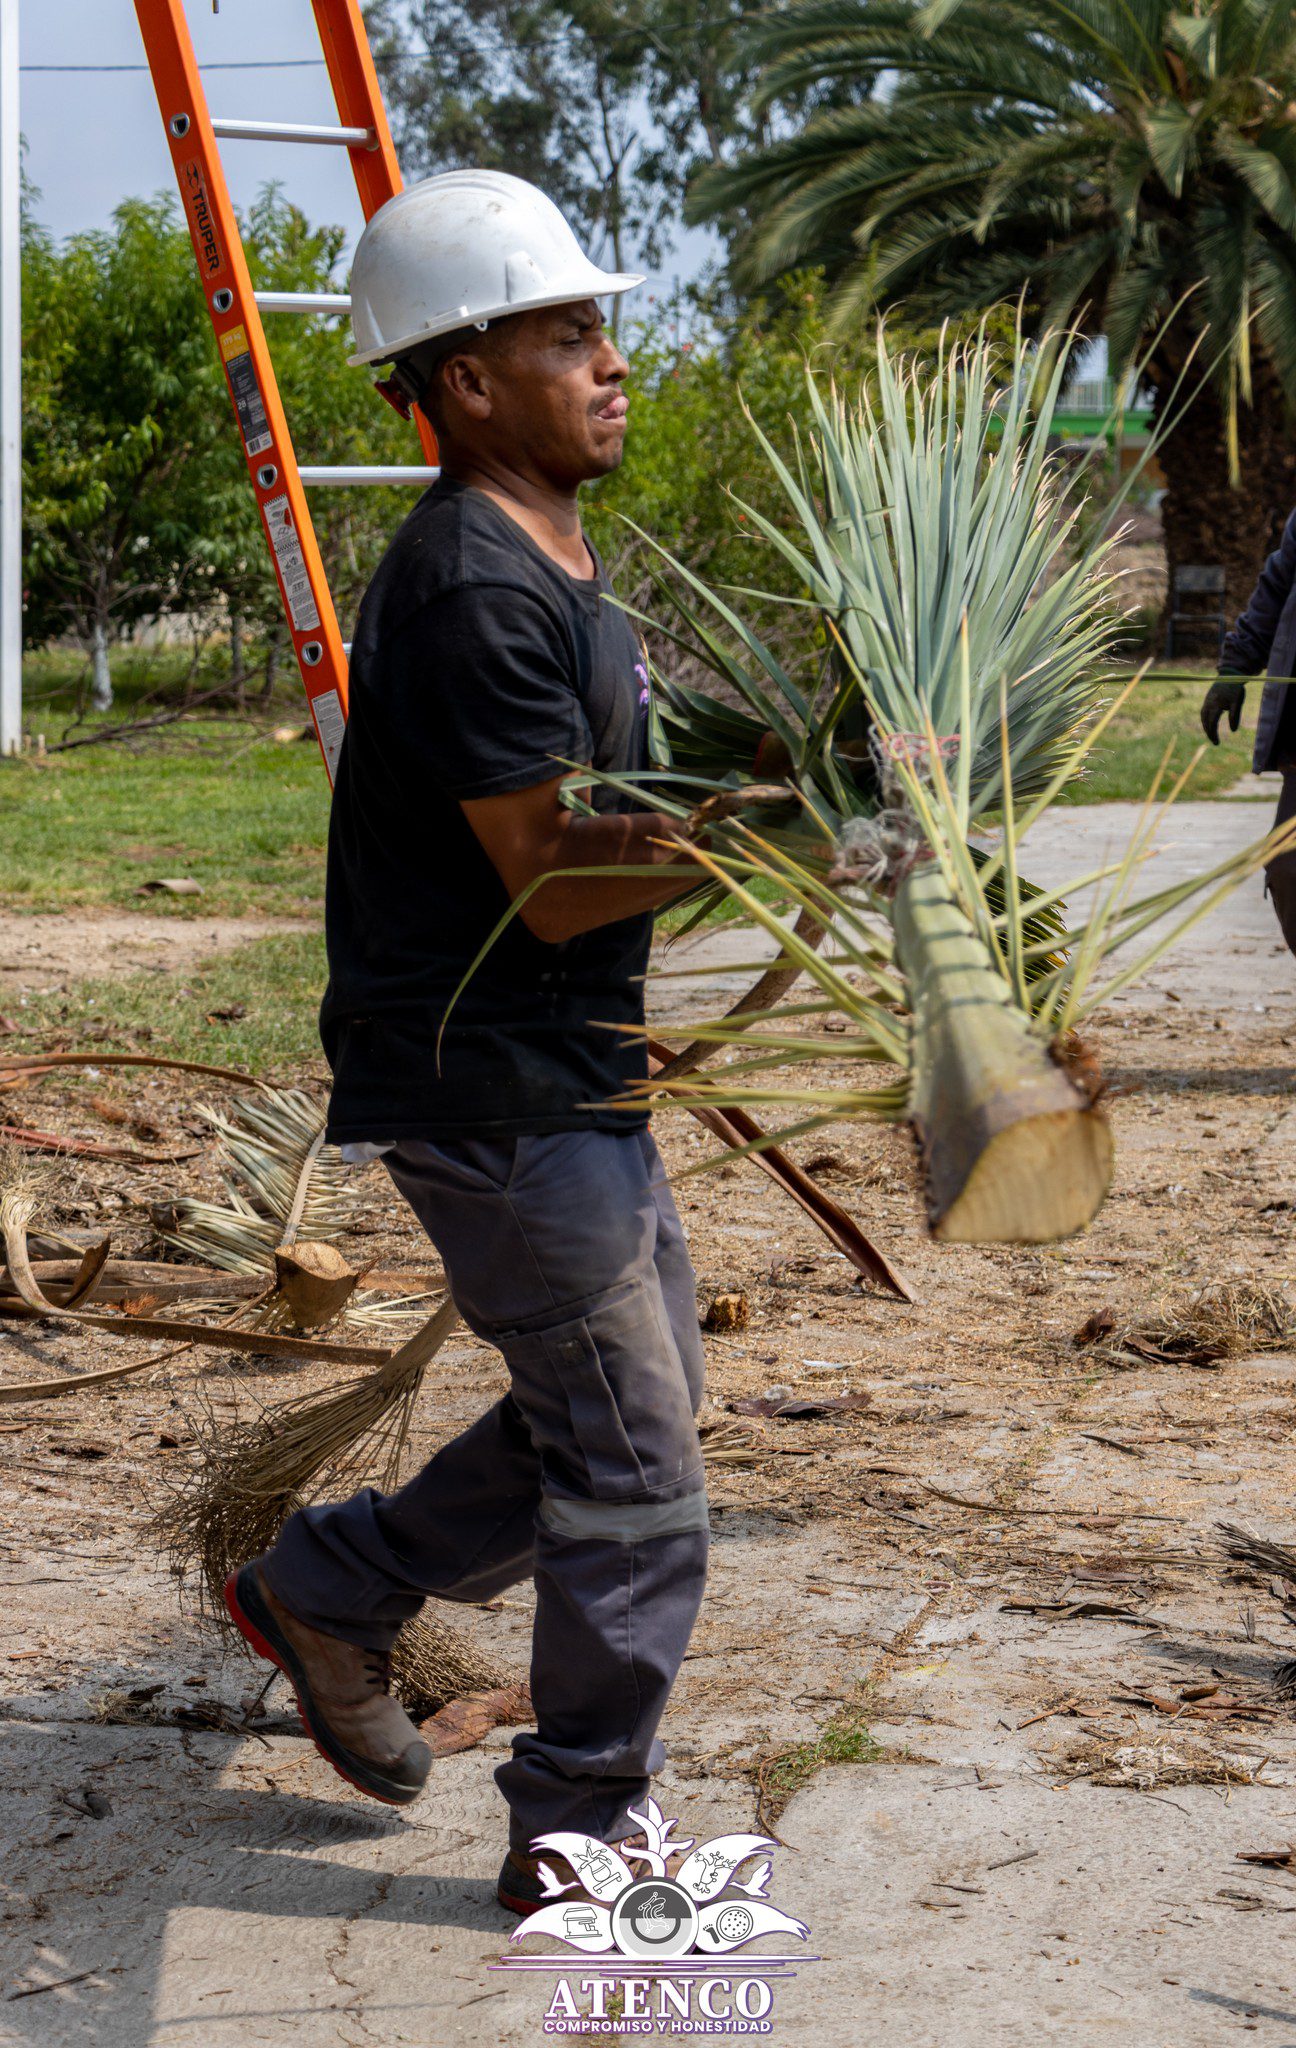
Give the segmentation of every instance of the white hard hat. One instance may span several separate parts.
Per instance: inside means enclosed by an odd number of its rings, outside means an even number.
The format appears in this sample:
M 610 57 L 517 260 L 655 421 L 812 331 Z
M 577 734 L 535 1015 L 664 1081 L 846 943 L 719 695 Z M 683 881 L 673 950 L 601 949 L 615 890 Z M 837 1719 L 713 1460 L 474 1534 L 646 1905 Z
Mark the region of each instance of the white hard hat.
M 436 175 L 411 186 L 385 203 L 369 220 L 357 246 L 351 277 L 351 316 L 357 351 L 349 360 L 354 366 L 382 362 L 446 332 L 515 312 L 623 293 L 645 282 L 641 275 L 603 272 L 585 256 L 563 214 L 543 192 L 525 180 L 496 170 L 463 170 Z

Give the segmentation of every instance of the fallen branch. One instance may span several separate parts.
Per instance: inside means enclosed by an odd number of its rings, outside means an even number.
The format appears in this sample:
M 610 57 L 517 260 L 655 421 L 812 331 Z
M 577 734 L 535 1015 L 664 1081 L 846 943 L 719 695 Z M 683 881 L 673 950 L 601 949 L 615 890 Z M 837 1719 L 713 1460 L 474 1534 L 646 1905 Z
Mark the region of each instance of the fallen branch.
M 193 1147 L 180 1152 L 158 1153 L 145 1152 L 135 1148 L 78 1139 L 5 1123 L 0 1125 L 0 1139 L 38 1153 L 92 1158 L 123 1163 L 148 1164 L 167 1164 L 180 1163 L 199 1156 L 203 1147 Z
M 10 1075 L 35 1073 L 60 1067 L 89 1066 L 139 1066 L 198 1074 L 210 1077 L 235 1081 L 243 1085 L 267 1086 L 248 1073 L 208 1064 L 146 1054 L 90 1052 L 86 1053 L 20 1054 L 12 1053 L 0 1054 L 0 1082 Z
M 184 704 L 146 719 L 106 728 L 71 739 L 64 739 L 47 746 L 46 752 L 51 755 L 96 744 L 117 741 L 192 717 L 197 707 L 219 697 L 229 698 L 231 691 L 231 682 L 227 681 L 190 699 Z
M 47 1317 L 70 1320 L 113 1336 L 179 1338 L 194 1344 L 210 1343 L 225 1348 L 279 1357 L 377 1367 L 383 1367 L 393 1355 L 390 1349 L 283 1335 L 262 1330 L 225 1328 L 151 1316 L 117 1317 L 84 1310 L 64 1311 L 58 1304 L 46 1301 L 40 1308 L 12 1297 L 0 1298 L 0 1317 L 27 1319 Z M 14 1389 L 0 1389 L 0 1403 L 13 1397 Z
M 764 1142 L 765 1135 L 757 1120 L 741 1108 L 712 1109 L 690 1104 L 693 1116 L 731 1149 L 743 1153 L 812 1218 L 822 1232 L 862 1274 L 906 1302 L 917 1300 L 909 1282 L 864 1232 L 860 1225 L 776 1144 Z M 670 1057 L 668 1048 L 649 1040 L 650 1069 L 655 1075 Z

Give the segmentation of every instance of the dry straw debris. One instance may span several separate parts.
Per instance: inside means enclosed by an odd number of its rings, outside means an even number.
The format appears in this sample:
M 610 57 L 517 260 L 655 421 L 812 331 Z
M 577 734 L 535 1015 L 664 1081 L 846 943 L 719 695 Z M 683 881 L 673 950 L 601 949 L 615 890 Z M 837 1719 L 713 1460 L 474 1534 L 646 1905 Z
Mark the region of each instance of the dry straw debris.
M 1094 1784 L 1147 1791 L 1177 1786 L 1204 1785 L 1250 1785 L 1258 1782 L 1268 1760 L 1267 1756 L 1226 1752 L 1190 1742 L 1115 1744 L 1099 1739 L 1075 1751 L 1060 1764 L 1065 1776 L 1087 1779 Z
M 1073 1342 L 1080 1347 L 1092 1345 L 1103 1360 L 1117 1365 L 1178 1364 L 1209 1368 L 1233 1358 L 1284 1351 L 1296 1345 L 1296 1306 L 1283 1288 L 1245 1280 L 1215 1282 L 1198 1291 L 1186 1302 L 1163 1305 L 1152 1317 L 1121 1323 L 1111 1309 L 1098 1312 L 1077 1331 Z

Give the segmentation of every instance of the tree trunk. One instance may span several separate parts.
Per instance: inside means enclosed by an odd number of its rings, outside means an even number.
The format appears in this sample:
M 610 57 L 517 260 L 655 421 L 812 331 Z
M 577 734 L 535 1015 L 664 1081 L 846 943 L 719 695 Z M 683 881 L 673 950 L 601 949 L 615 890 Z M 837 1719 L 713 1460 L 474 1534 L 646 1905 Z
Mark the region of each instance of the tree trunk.
M 264 667 L 264 678 L 258 701 L 264 705 L 272 699 L 284 644 L 284 627 L 277 620 L 272 626 L 267 636 Z
M 91 700 L 94 708 L 100 712 L 112 709 L 114 698 L 108 652 L 108 638 L 105 623 L 100 616 L 93 621 L 91 634 L 92 682 Z
M 1247 602 L 1266 554 L 1275 546 L 1296 500 L 1296 438 L 1277 376 L 1257 351 L 1254 366 L 1252 406 L 1240 406 L 1238 427 L 1240 483 L 1230 484 L 1225 409 L 1213 385 L 1200 392 L 1158 452 L 1166 483 L 1162 520 L 1167 560 L 1166 606 L 1169 610 L 1175 568 L 1187 564 L 1222 565 L 1226 578 L 1225 609 L 1230 624 Z M 1213 659 L 1216 647 L 1209 630 L 1188 633 L 1182 642 L 1185 654 Z M 1170 378 L 1165 372 L 1154 378 L 1158 418 L 1169 402 Z
M 244 651 L 244 616 L 240 608 L 231 607 L 229 617 L 230 684 L 237 706 L 243 709 L 246 679 Z

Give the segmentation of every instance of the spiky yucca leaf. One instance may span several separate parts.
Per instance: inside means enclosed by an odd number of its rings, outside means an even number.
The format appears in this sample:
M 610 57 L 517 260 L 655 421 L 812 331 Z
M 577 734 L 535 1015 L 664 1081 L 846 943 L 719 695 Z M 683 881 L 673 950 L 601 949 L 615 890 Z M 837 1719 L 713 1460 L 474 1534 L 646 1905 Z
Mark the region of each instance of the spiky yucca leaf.
M 742 516 L 788 563 L 827 632 L 827 673 L 817 690 L 801 686 L 746 622 L 736 593 L 712 590 L 680 560 L 658 549 L 671 575 L 659 587 L 676 620 L 672 630 L 740 702 L 721 703 L 657 677 L 661 721 L 676 795 L 784 777 L 800 796 L 802 826 L 814 818 L 827 825 L 878 809 L 880 795 L 871 733 L 878 720 L 894 733 L 933 736 L 957 755 L 956 778 L 969 822 L 1003 804 L 1000 695 L 1006 695 L 1010 764 L 1018 798 L 1044 787 L 1080 727 L 1094 715 L 1120 628 L 1108 538 L 1077 544 L 1078 505 L 1064 506 L 1065 469 L 1049 444 L 1069 361 L 1069 341 L 1062 339 L 1041 385 L 1034 356 L 1020 339 L 1005 380 L 995 381 L 1002 353 L 982 335 L 963 346 L 942 347 L 932 369 L 892 353 L 880 328 L 876 374 L 853 403 L 807 377 L 813 438 L 788 461 L 753 421 L 753 433 L 782 486 L 799 532 L 794 537 L 746 503 Z

